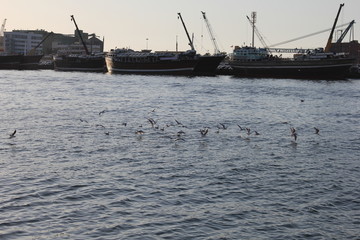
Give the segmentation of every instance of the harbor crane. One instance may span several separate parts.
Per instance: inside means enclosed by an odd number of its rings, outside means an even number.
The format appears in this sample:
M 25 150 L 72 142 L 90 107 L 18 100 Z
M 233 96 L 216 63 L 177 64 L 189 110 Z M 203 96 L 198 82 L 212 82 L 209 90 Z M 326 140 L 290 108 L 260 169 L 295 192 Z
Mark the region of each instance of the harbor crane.
M 2 26 L 1 24 L 0 35 L 0 52 L 3 52 L 4 50 L 4 33 L 6 21 L 8 19 L 4 19 Z
M 74 17 L 75 16 L 71 15 L 71 21 L 73 21 L 75 25 L 77 32 L 84 47 L 86 54 L 86 55 L 90 55 L 90 54 L 85 42 L 84 41 L 81 33 L 78 27 Z
M 207 18 L 206 17 L 206 13 L 202 11 L 201 12 L 202 14 L 208 30 L 210 36 L 214 46 L 214 49 L 215 55 L 220 54 L 220 52 L 215 38 L 210 24 Z
M 349 24 L 347 28 L 343 31 L 341 35 L 338 39 L 336 43 L 341 43 L 345 37 L 348 32 L 352 27 L 355 22 L 355 20 L 352 20 Z
M 182 18 L 181 13 L 178 13 L 178 19 L 179 17 L 181 21 L 185 30 L 187 36 L 189 41 L 189 45 L 190 45 L 192 51 L 193 51 L 195 50 L 192 39 L 191 39 L 186 27 L 186 26 Z
M 330 35 L 328 39 L 327 43 L 325 47 L 324 52 L 330 52 L 331 47 L 332 43 L 333 34 L 336 27 L 336 26 L 338 19 L 339 16 L 342 8 L 344 5 L 344 3 L 339 5 L 341 6 L 339 7 L 337 15 L 334 22 L 333 26 L 331 30 Z
M 3 24 L 1 26 L 0 32 L 0 36 L 3 36 L 5 28 L 5 26 L 7 19 L 4 19 Z
M 54 33 L 52 31 L 46 35 L 34 48 L 29 51 L 27 55 L 35 55 L 35 50 L 40 47 L 43 42 L 46 42 L 44 41 Z

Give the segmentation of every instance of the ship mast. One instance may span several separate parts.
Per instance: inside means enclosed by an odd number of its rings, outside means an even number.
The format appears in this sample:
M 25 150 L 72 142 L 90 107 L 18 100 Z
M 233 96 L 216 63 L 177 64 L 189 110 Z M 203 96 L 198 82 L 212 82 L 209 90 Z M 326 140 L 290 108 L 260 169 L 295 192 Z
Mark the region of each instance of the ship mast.
M 252 12 L 251 15 L 252 20 L 251 20 L 248 18 L 252 26 L 252 47 L 254 47 L 254 38 L 255 26 L 257 13 L 256 12 Z
M 82 35 L 78 27 L 74 17 L 75 16 L 71 15 L 71 21 L 73 21 L 75 25 L 77 32 L 84 47 L 85 51 L 87 55 L 91 55 L 90 54 L 86 45 L 82 37 Z
M 193 45 L 193 41 L 192 41 L 188 32 L 185 24 L 180 13 L 178 13 L 178 17 L 179 17 L 182 23 L 184 28 L 189 41 L 189 46 L 190 44 L 191 50 L 195 51 L 193 50 L 195 50 Z
M 269 47 L 267 45 L 264 39 L 259 31 L 255 25 L 254 17 L 254 13 L 256 14 L 254 11 L 252 14 L 252 16 L 253 20 L 252 20 L 247 16 L 246 16 L 250 24 L 251 26 L 252 24 L 253 29 L 253 33 L 254 35 L 254 31 L 255 32 L 258 38 L 264 47 L 267 51 L 271 52 Z M 254 36 L 253 36 L 252 43 L 252 47 L 254 47 Z M 256 19 L 256 15 L 255 17 Z
M 345 4 L 340 4 L 340 6 L 336 17 L 334 23 L 327 43 L 324 51 L 326 52 L 330 52 L 331 45 L 332 43 L 331 44 L 333 36 L 333 35 L 338 19 L 339 16 L 342 8 L 344 5 Z

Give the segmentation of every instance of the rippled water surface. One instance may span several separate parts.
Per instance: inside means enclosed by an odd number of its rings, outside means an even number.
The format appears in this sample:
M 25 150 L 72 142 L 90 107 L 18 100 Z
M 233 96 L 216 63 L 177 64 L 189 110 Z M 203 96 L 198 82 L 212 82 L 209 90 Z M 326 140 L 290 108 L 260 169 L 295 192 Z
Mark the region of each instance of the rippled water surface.
M 244 79 L 227 76 L 209 77 L 191 77 L 116 75 L 87 73 L 43 71 L 0 71 L 1 122 L 0 129 L 0 239 L 360 239 L 360 233 L 360 80 L 332 81 L 320 81 L 281 79 Z M 290 127 L 296 128 L 297 140 L 291 135 Z M 207 134 L 203 137 L 199 130 L 207 130 Z M 319 135 L 315 134 L 314 126 L 320 129 Z M 16 128 L 15 137 L 9 138 Z

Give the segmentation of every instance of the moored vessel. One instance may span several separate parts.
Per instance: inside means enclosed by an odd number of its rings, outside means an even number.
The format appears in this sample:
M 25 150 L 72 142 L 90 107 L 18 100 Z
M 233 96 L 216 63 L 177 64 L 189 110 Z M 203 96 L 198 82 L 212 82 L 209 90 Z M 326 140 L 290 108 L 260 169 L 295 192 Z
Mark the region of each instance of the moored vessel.
M 221 62 L 224 60 L 225 56 L 225 55 L 220 54 L 218 55 L 198 55 L 197 57 L 199 61 L 198 62 L 194 70 L 194 75 L 216 75 L 217 73 L 217 69 Z
M 20 70 L 35 70 L 39 69 L 39 63 L 43 55 L 24 55 L 20 57 L 22 58 L 21 59 L 20 66 L 19 65 Z
M 16 70 L 20 69 L 20 64 L 22 60 L 22 55 L 0 55 L 0 69 L 16 69 Z
M 78 34 L 85 51 L 85 54 L 63 53 L 59 53 L 53 57 L 54 63 L 54 69 L 61 71 L 89 71 L 102 72 L 106 69 L 105 64 L 104 53 L 93 54 L 95 53 L 90 53 L 82 37 L 82 35 L 76 23 L 75 19 L 73 15 L 71 15 L 71 19 L 74 23 Z
M 270 50 L 263 41 L 261 35 L 259 38 L 265 48 L 254 48 L 254 30 L 259 34 L 255 26 L 256 12 L 253 13 L 253 20 L 251 20 L 247 17 L 253 28 L 253 33 L 252 46 L 239 47 L 235 47 L 230 58 L 229 64 L 233 70 L 233 74 L 242 77 L 263 77 L 286 78 L 300 78 L 323 79 L 341 79 L 346 78 L 355 59 L 348 57 L 348 54 L 342 53 L 335 53 L 330 51 L 332 42 L 333 35 L 340 12 L 344 4 L 340 4 L 340 6 L 328 39 L 325 49 L 321 48 L 306 51 L 302 50 L 297 53 L 291 58 L 284 58 L 272 55 Z
M 193 72 L 198 61 L 195 57 L 195 51 L 177 52 L 152 52 L 148 50 L 139 51 L 135 51 L 131 49 L 113 49 L 105 56 L 106 64 L 107 68 L 110 73 L 120 73 L 143 74 L 162 74 L 191 75 Z
M 286 78 L 300 78 L 323 79 L 338 79 L 345 78 L 348 73 L 351 66 L 353 65 L 354 59 L 348 58 L 344 54 L 326 53 L 321 50 L 313 51 L 303 54 L 297 54 L 292 58 L 287 58 L 275 57 L 269 54 L 264 54 L 266 49 L 247 47 L 237 48 L 234 51 L 229 64 L 233 70 L 234 75 L 245 77 L 263 77 Z
M 103 72 L 104 70 L 104 56 L 103 54 L 99 55 L 95 55 L 75 54 L 58 54 L 60 55 L 56 55 L 53 57 L 54 63 L 54 68 L 55 70 L 64 71 L 86 71 Z

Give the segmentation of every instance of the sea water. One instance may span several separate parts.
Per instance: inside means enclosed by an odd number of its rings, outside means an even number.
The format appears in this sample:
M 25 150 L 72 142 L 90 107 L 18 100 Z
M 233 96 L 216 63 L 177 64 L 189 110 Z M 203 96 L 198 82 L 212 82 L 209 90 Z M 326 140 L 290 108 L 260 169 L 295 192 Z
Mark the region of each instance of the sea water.
M 248 79 L 229 76 L 196 77 L 120 75 L 43 70 L 39 71 L 0 71 L 1 124 L 0 129 L 0 239 L 263 239 L 360 239 L 360 80 L 320 81 L 289 79 Z M 292 133 L 290 128 L 295 128 L 297 139 Z M 314 126 L 320 130 L 317 135 Z

